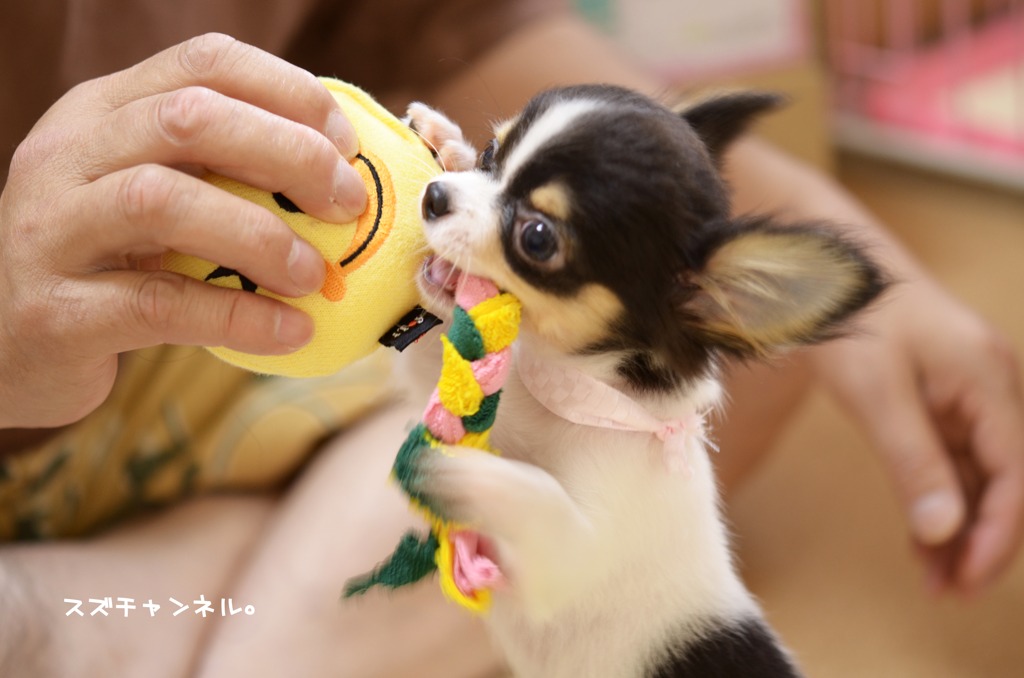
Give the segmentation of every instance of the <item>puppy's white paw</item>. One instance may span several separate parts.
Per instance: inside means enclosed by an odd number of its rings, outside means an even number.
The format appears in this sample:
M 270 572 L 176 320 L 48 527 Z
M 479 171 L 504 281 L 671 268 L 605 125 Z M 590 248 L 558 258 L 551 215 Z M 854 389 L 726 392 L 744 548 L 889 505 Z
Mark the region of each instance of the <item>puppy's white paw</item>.
M 406 116 L 403 120 L 406 124 L 421 136 L 441 165 L 447 171 L 466 171 L 475 168 L 477 154 L 475 150 L 465 139 L 460 127 L 441 113 L 420 102 L 414 102 L 409 105 Z
M 547 617 L 576 594 L 597 555 L 594 528 L 589 519 L 553 477 L 539 468 L 470 448 L 447 447 L 426 453 L 418 459 L 414 488 L 422 500 L 438 513 L 485 535 L 497 550 L 498 563 L 512 588 L 508 593 L 517 597 L 529 615 L 539 618 Z

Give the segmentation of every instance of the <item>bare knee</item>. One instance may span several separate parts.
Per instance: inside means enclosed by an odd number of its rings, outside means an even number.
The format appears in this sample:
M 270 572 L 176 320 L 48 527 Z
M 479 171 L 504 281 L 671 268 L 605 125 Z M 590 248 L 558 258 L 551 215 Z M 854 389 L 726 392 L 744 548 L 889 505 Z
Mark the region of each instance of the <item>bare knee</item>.
M 48 627 L 35 583 L 25 574 L 14 553 L 0 553 L 0 613 L 5 618 L 4 631 L 0 635 L 0 676 L 37 676 L 41 678 L 57 674 L 48 658 L 52 655 L 46 651 L 49 640 Z

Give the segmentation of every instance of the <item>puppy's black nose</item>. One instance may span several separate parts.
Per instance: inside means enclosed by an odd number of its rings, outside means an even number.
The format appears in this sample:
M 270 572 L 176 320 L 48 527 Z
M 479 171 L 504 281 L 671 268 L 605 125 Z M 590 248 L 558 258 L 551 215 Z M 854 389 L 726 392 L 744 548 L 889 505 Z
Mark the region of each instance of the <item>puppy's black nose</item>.
M 443 183 L 444 182 L 436 181 L 429 184 L 425 191 L 422 203 L 422 214 L 424 219 L 428 221 L 437 219 L 449 213 L 450 209 L 447 189 Z

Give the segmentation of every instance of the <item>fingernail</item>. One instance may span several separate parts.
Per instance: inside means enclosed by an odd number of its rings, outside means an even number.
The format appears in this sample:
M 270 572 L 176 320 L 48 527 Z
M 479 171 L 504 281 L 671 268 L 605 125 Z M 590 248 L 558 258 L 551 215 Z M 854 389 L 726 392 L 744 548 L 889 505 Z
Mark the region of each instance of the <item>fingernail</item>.
M 366 209 L 367 201 L 367 190 L 359 173 L 346 161 L 340 161 L 335 172 L 335 193 L 332 200 L 350 219 L 357 217 Z
M 314 331 L 313 321 L 307 314 L 290 307 L 285 307 L 278 310 L 278 314 L 275 332 L 275 337 L 279 343 L 293 350 L 300 348 L 310 342 L 313 337 Z
M 317 291 L 322 287 L 325 276 L 325 265 L 323 257 L 314 247 L 297 237 L 293 242 L 287 263 L 288 273 L 293 283 L 301 294 L 310 294 Z
M 940 490 L 924 496 L 916 501 L 911 510 L 911 525 L 917 538 L 923 543 L 931 545 L 941 544 L 952 538 L 960 526 L 962 518 L 962 508 L 958 497 L 947 491 Z
M 325 132 L 326 136 L 331 139 L 342 154 L 348 159 L 354 158 L 359 150 L 358 140 L 354 129 L 347 117 L 339 110 L 334 110 L 329 115 Z

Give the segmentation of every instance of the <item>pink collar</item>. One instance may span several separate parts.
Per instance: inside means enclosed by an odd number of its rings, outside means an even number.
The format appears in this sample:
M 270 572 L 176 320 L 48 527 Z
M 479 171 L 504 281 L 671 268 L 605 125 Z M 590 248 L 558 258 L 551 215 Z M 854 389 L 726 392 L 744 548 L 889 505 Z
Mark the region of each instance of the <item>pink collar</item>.
M 577 369 L 545 359 L 531 349 L 518 350 L 517 365 L 521 380 L 527 390 L 537 401 L 554 414 L 575 424 L 624 431 L 632 431 L 652 434 L 663 443 L 665 465 L 670 472 L 690 471 L 687 455 L 687 442 L 691 436 L 717 451 L 717 446 L 708 439 L 705 430 L 705 414 L 690 410 L 679 417 L 663 420 L 656 417 L 634 399 L 615 388 Z

